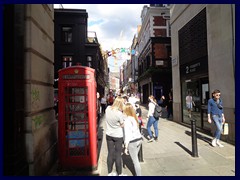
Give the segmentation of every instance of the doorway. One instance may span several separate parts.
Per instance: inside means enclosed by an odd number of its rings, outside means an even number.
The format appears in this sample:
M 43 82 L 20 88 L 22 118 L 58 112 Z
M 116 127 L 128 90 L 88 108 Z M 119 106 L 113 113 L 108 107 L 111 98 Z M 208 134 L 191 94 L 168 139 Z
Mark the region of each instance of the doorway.
M 210 126 L 207 120 L 207 104 L 209 97 L 209 83 L 208 78 L 200 78 L 198 79 L 190 79 L 182 81 L 182 122 L 189 124 L 191 124 L 191 119 L 195 119 L 196 121 L 196 125 L 198 128 L 210 130 Z M 194 102 L 191 111 L 191 115 L 189 115 L 189 111 L 188 111 L 186 103 L 186 97 L 190 94 L 191 94 L 193 102 Z

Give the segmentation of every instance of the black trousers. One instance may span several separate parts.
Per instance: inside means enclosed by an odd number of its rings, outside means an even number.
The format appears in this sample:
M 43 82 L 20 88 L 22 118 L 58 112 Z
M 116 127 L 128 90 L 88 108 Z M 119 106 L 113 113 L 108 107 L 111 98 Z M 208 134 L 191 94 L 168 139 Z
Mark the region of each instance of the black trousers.
M 121 138 L 113 137 L 106 135 L 107 144 L 108 152 L 107 161 L 108 173 L 111 173 L 113 169 L 113 165 L 115 161 L 116 170 L 118 175 L 121 174 L 122 174 L 122 160 L 121 153 L 122 151 L 123 137 Z
M 107 104 L 101 104 L 102 110 L 102 114 L 104 114 L 105 113 L 106 105 Z

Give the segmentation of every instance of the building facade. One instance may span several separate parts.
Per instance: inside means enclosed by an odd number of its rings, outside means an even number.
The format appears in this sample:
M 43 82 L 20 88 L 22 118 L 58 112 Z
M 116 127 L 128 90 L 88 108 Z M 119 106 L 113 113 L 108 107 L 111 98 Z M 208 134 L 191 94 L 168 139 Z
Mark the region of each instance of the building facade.
M 54 9 L 55 27 L 55 65 L 54 76 L 56 80 L 58 77 L 58 70 L 69 66 L 78 65 L 87 66 L 93 68 L 96 72 L 97 90 L 101 95 L 104 94 L 105 89 L 106 85 L 105 79 L 106 70 L 105 65 L 106 61 L 103 57 L 102 50 L 97 38 L 96 32 L 89 32 L 87 29 L 87 24 L 88 14 L 85 9 Z M 54 87 L 57 88 L 57 82 Z
M 193 110 L 193 118 L 197 120 L 197 127 L 200 129 L 210 133 L 212 129 L 207 120 L 207 103 L 209 98 L 211 98 L 211 92 L 215 89 L 219 89 L 221 92 L 221 97 L 224 103 L 224 113 L 230 129 L 228 136 L 224 136 L 221 138 L 235 144 L 235 6 L 230 4 L 200 4 L 202 5 L 194 4 L 193 5 L 187 4 L 175 4 L 171 6 L 171 20 L 172 52 L 172 70 L 173 92 L 173 111 L 174 121 L 186 124 L 190 124 L 190 120 L 187 114 L 185 97 L 189 92 L 192 93 L 193 98 L 196 105 Z
M 120 76 L 119 72 L 110 72 L 109 75 L 109 86 L 110 84 L 109 90 L 113 92 L 114 94 L 118 92 L 120 89 Z
M 132 94 L 137 95 L 138 93 L 138 81 L 137 83 L 138 75 L 138 60 L 136 52 L 137 41 L 137 37 L 135 34 L 132 41 L 131 50 L 131 60 L 130 58 L 131 64 L 131 78 L 130 87 L 129 85 Z M 138 26 L 138 33 L 140 29 L 140 26 Z
M 4 110 L 3 129 L 4 133 L 3 144 L 3 155 L 4 159 L 3 164 L 3 175 L 10 176 L 18 176 L 27 175 L 31 176 L 46 175 L 49 170 L 57 159 L 57 122 L 53 108 L 54 104 L 53 98 L 54 66 L 54 14 L 53 5 L 47 4 L 9 4 L 3 6 L 3 24 L 4 39 L 3 43 L 4 67 Z M 10 67 L 13 70 L 9 71 Z
M 139 91 L 141 95 L 141 102 L 146 103 L 148 102 L 148 95 L 154 95 L 158 101 L 162 95 L 168 96 L 169 91 L 172 87 L 171 59 L 171 51 L 170 24 L 169 15 L 170 11 L 169 6 L 161 5 L 152 5 L 149 7 L 144 5 L 141 15 L 142 22 L 141 29 L 138 35 L 136 51 L 138 58 L 138 85 Z

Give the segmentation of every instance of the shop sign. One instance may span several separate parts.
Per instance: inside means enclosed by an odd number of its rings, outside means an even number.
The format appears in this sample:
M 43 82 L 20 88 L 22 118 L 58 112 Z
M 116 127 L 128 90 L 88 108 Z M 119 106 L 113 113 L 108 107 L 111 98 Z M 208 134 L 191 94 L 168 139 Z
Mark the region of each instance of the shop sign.
M 90 79 L 90 75 L 84 74 L 69 74 L 67 75 L 63 75 L 63 77 L 61 78 L 68 80 L 68 79 L 72 79 L 81 80 Z
M 189 63 L 181 66 L 181 71 L 180 69 L 181 75 L 187 75 L 185 76 L 190 75 L 199 74 L 208 73 L 208 65 L 207 61 L 197 61 L 199 62 Z
M 164 61 L 162 60 L 156 60 L 156 66 L 160 66 L 164 65 Z
M 176 66 L 178 63 L 178 59 L 177 58 L 173 58 L 172 61 L 172 66 Z
M 186 66 L 185 71 L 186 69 L 186 74 L 192 73 L 197 71 L 197 70 L 201 65 L 201 63 L 199 62 L 188 66 Z

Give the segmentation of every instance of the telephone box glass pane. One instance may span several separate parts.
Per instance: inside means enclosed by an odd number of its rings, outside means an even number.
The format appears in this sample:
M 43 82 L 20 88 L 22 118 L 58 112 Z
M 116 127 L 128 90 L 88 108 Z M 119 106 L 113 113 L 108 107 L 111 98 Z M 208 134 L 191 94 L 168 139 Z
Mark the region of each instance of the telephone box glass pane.
M 66 152 L 68 156 L 82 156 L 89 155 L 89 146 L 88 133 L 89 129 L 88 122 L 88 91 L 87 87 L 66 87 L 65 90 L 65 128 L 66 134 L 67 152 Z

